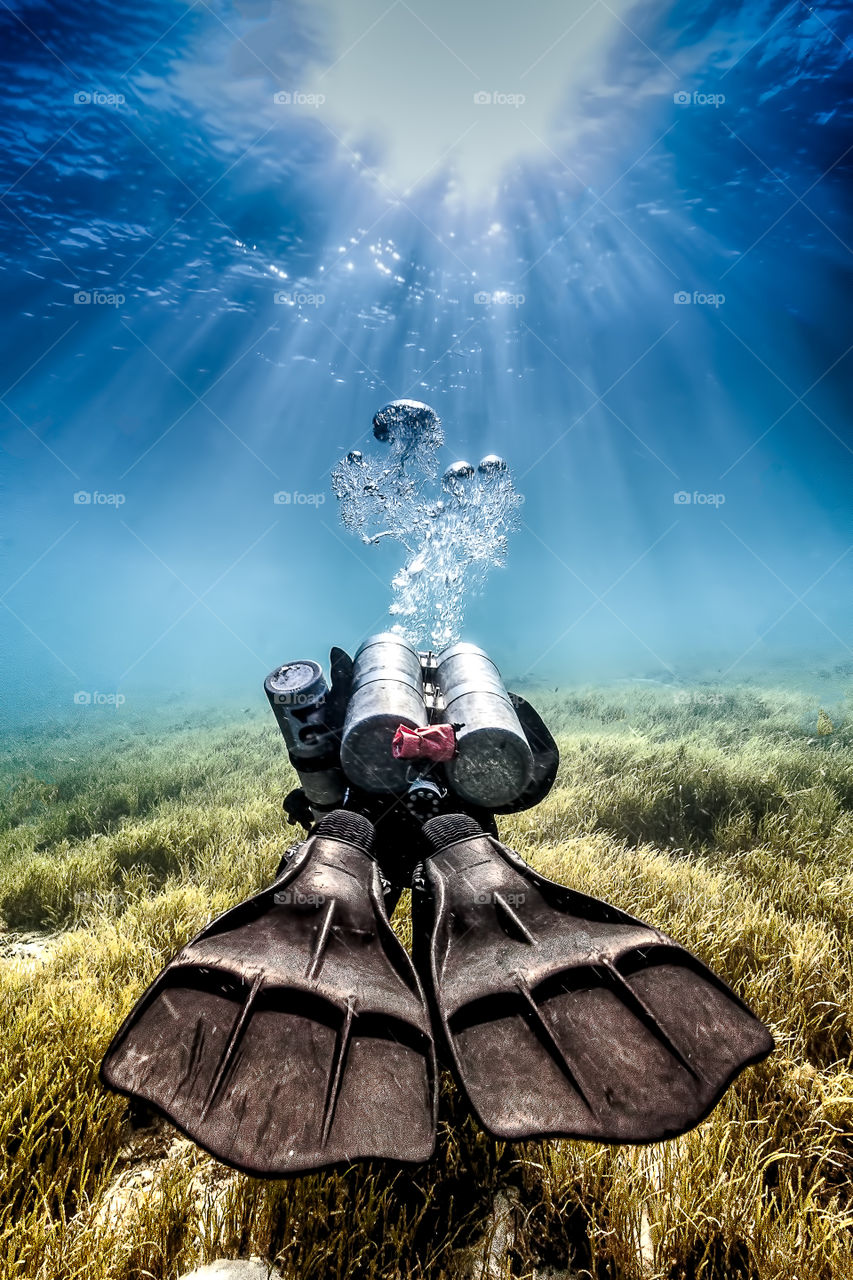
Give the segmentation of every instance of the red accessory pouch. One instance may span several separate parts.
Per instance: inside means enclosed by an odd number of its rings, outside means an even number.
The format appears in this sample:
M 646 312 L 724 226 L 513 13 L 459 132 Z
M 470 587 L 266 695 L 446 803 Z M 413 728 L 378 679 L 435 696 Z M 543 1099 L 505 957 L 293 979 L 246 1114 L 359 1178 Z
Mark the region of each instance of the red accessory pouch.
M 447 761 L 454 756 L 456 749 L 455 731 L 451 724 L 438 724 L 412 730 L 403 725 L 398 726 L 392 742 L 392 756 L 397 759 L 424 759 L 436 762 Z

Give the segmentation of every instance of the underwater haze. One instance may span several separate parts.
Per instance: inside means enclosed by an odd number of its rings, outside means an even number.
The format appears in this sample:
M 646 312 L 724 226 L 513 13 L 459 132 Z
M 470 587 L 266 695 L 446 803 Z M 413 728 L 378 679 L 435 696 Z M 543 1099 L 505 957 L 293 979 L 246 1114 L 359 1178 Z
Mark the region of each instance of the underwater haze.
M 393 537 L 366 544 L 342 524 L 331 474 L 350 450 L 382 454 L 370 424 L 380 407 L 402 397 L 429 404 L 442 420 L 439 471 L 456 461 L 503 456 L 523 502 L 504 560 L 466 604 L 463 636 L 489 650 L 509 681 L 742 679 L 770 673 L 802 686 L 822 674 L 842 685 L 853 670 L 853 285 L 850 222 L 853 16 L 847 4 L 685 2 L 450 0 L 275 0 L 62 4 L 10 1 L 2 6 L 2 296 L 3 706 L 12 723 L 183 699 L 261 705 L 263 676 L 287 659 L 327 656 L 391 625 L 392 584 L 408 554 Z

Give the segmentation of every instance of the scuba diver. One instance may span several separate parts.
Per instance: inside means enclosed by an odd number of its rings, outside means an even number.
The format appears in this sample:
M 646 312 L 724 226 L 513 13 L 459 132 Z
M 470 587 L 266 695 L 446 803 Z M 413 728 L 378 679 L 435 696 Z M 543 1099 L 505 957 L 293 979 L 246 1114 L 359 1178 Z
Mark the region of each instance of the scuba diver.
M 315 660 L 289 661 L 269 674 L 264 687 L 300 784 L 284 801 L 285 812 L 308 833 L 283 859 L 272 885 L 221 915 L 183 948 L 149 987 L 113 1038 L 101 1065 L 102 1082 L 155 1108 L 213 1156 L 252 1175 L 276 1177 L 369 1158 L 414 1162 L 430 1159 L 436 1143 L 438 1066 L 448 1067 L 482 1128 L 501 1141 L 558 1136 L 609 1143 L 648 1143 L 684 1133 L 706 1117 L 741 1070 L 773 1050 L 771 1034 L 724 982 L 676 941 L 607 903 L 546 879 L 500 841 L 494 817 L 530 809 L 546 797 L 557 775 L 559 750 L 543 720 L 524 698 L 508 691 L 486 651 L 462 641 L 423 651 L 395 631 L 368 638 L 354 655 L 332 648 L 328 682 Z M 391 913 L 404 889 L 412 890 L 412 955 L 390 927 Z M 378 413 L 377 439 L 397 405 Z M 492 459 L 485 484 L 501 474 L 500 459 Z M 409 487 L 409 511 L 421 501 Z M 453 482 L 471 484 L 467 471 Z

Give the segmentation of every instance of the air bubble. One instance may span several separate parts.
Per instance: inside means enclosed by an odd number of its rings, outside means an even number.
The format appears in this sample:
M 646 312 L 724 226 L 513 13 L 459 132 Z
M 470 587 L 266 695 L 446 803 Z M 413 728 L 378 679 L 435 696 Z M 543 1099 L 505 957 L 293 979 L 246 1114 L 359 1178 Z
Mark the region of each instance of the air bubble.
M 517 526 L 522 497 L 515 492 L 506 460 L 494 454 L 485 455 L 476 469 L 467 461 L 456 461 L 442 474 L 440 496 L 429 489 L 438 472 L 437 452 L 444 441 L 439 417 L 427 404 L 403 399 L 384 406 L 373 418 L 374 435 L 382 449 L 375 455 L 352 450 L 332 472 L 332 487 L 339 501 L 341 522 L 367 544 L 376 545 L 388 538 L 401 544 L 408 558 L 390 582 L 395 595 L 389 611 L 398 620 L 391 629 L 417 647 L 441 648 L 460 639 L 467 600 L 481 591 L 491 568 L 505 564 L 509 533 Z

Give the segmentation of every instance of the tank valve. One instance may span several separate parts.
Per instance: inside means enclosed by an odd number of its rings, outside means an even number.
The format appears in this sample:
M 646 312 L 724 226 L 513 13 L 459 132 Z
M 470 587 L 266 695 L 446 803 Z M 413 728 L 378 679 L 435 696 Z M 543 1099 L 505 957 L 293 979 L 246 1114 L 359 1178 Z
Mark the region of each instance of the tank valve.
M 405 796 L 405 805 L 409 812 L 422 823 L 430 818 L 438 815 L 446 792 L 434 779 L 427 777 L 416 777 L 410 784 Z

